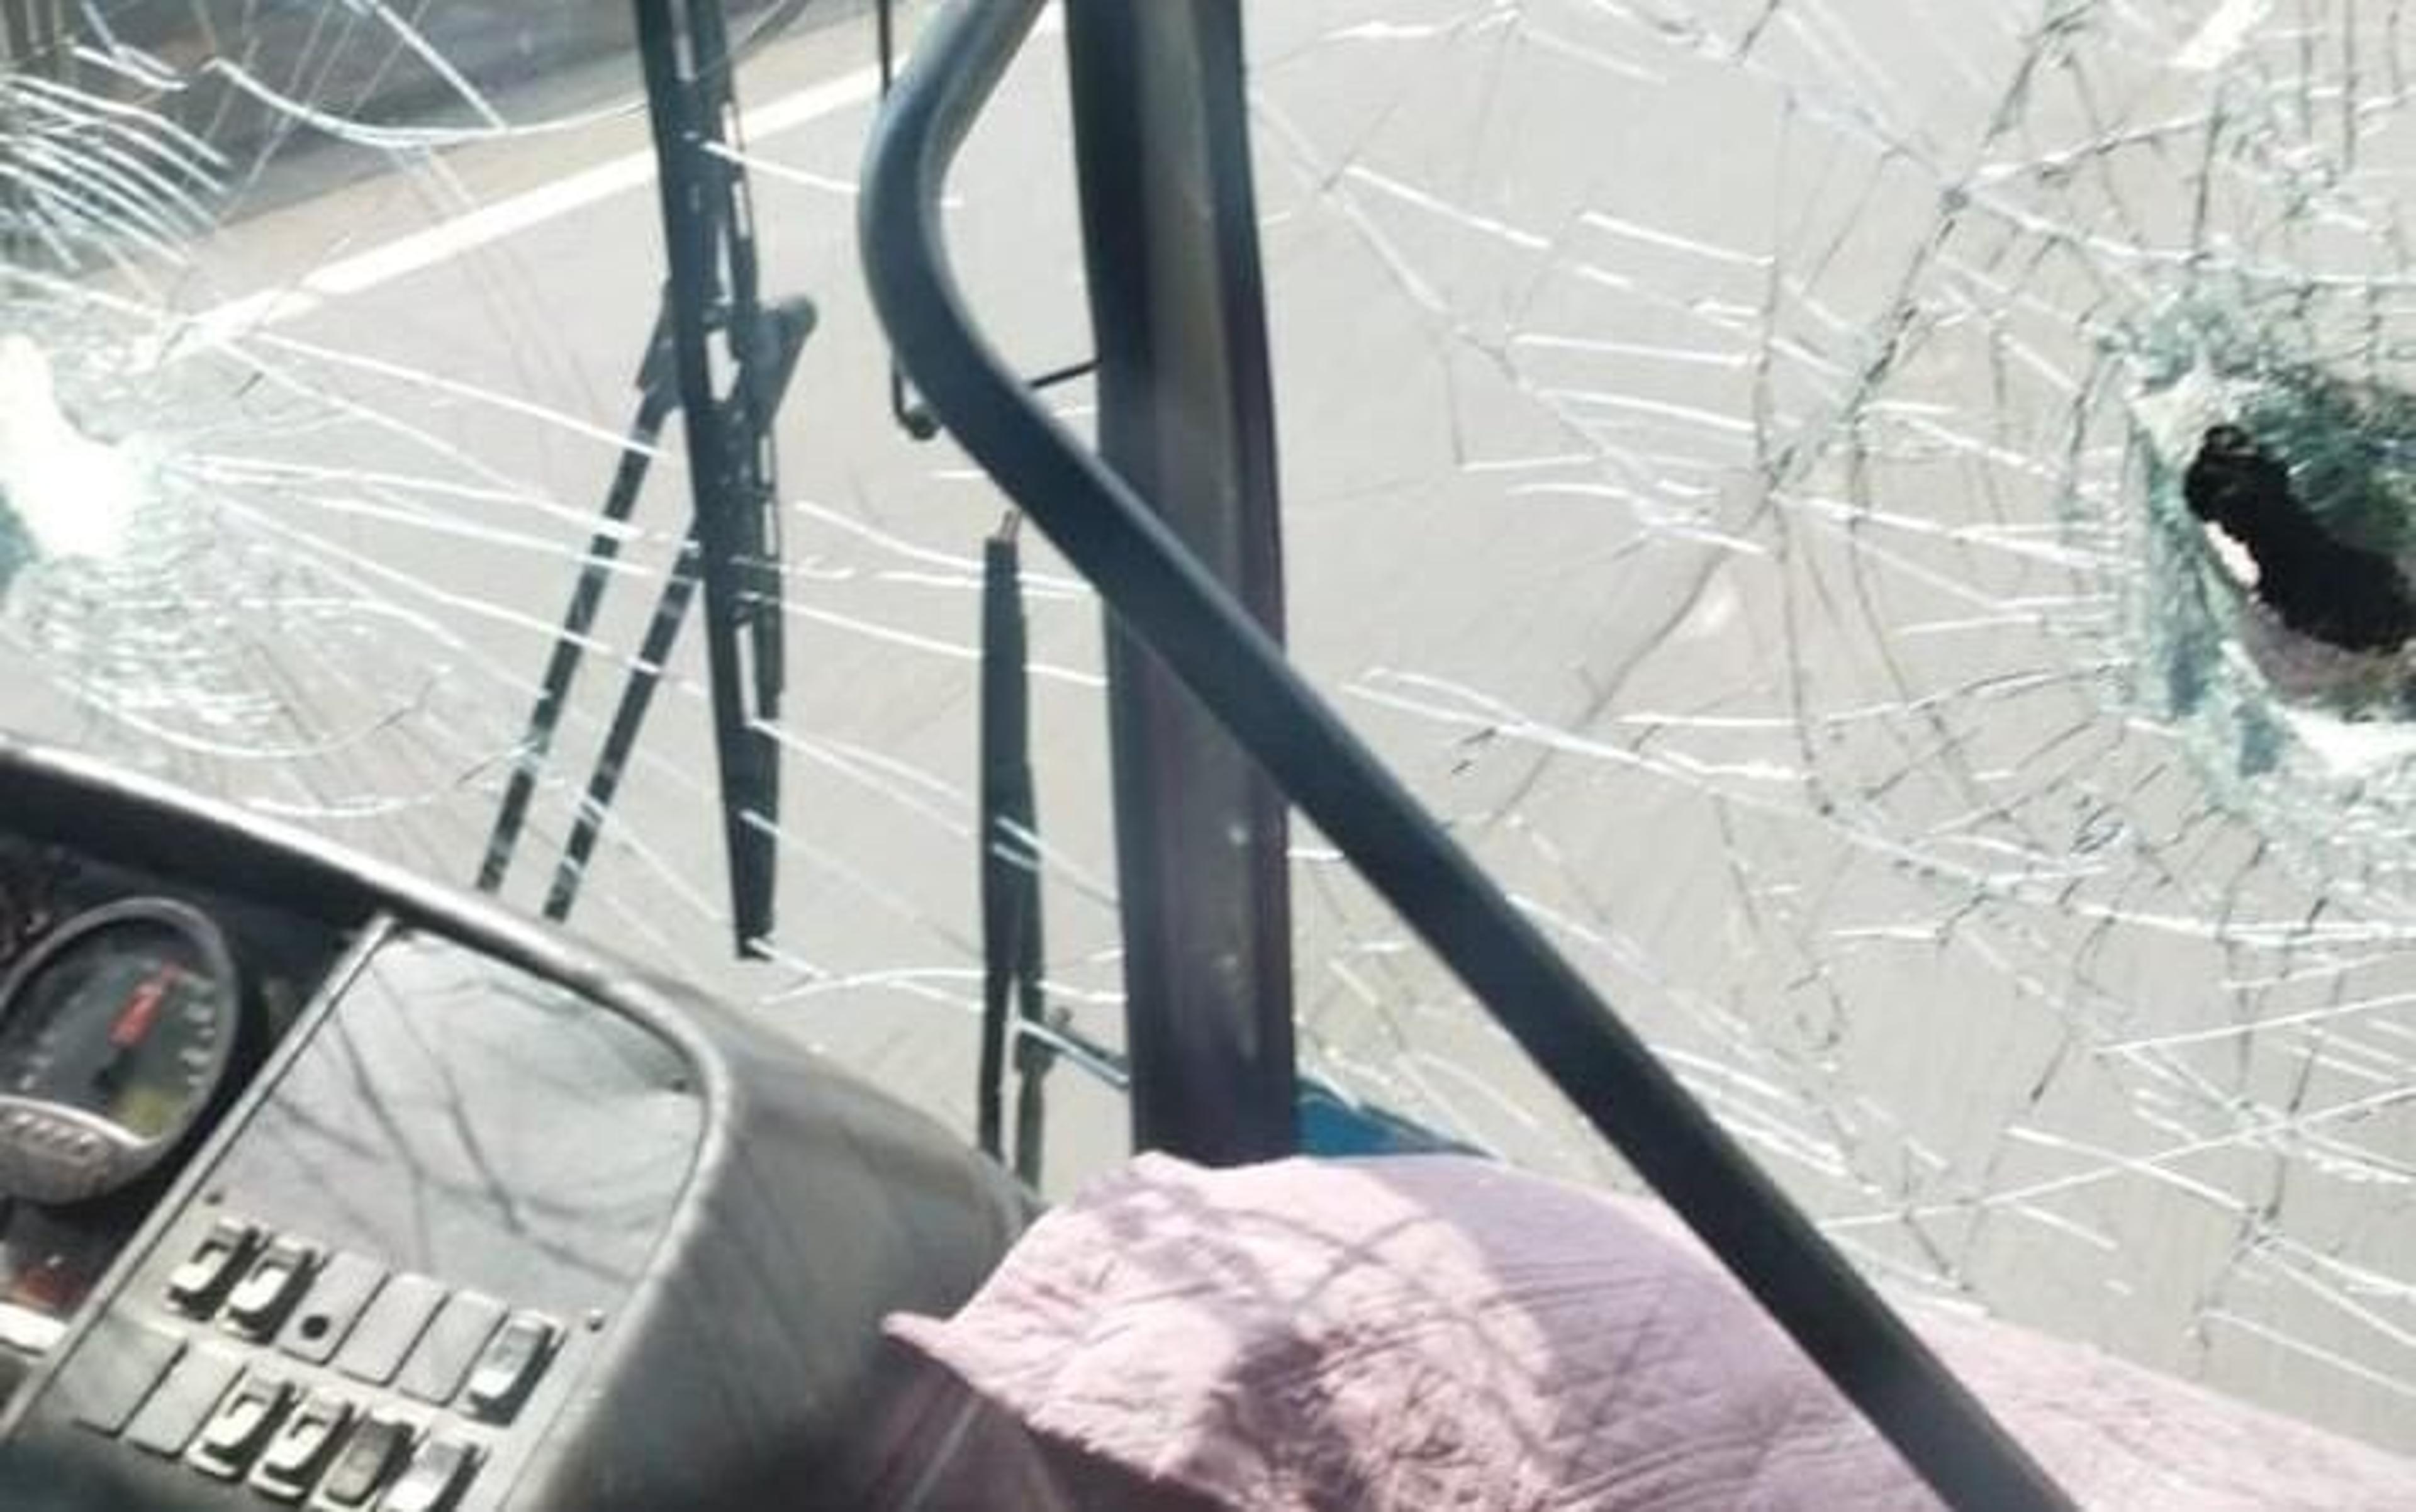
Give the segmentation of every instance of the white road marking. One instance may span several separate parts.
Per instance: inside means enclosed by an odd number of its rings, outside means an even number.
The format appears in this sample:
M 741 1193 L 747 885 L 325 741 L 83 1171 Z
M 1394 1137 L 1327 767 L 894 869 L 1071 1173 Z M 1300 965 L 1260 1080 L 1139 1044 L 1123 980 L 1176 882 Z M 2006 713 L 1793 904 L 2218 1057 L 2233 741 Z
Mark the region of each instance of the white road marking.
M 581 170 L 545 186 L 488 204 L 355 255 L 319 265 L 292 282 L 231 300 L 192 318 L 195 336 L 221 340 L 312 313 L 329 300 L 354 295 L 415 274 L 655 180 L 657 161 L 651 147 Z M 878 94 L 878 70 L 868 67 L 741 113 L 747 140 L 761 140 L 868 102 Z
M 238 339 L 246 332 L 308 316 L 328 302 L 412 275 L 655 180 L 657 161 L 651 146 L 405 235 L 370 250 L 320 265 L 291 282 L 230 300 L 190 318 L 184 328 L 189 336 L 210 343 Z M 741 136 L 750 144 L 870 101 L 879 94 L 879 69 L 868 67 L 741 112 Z M 815 187 L 852 191 L 854 186 L 791 171 L 774 175 L 811 182 Z M 1054 35 L 1064 25 L 1060 14 L 1052 9 L 1034 25 L 1033 37 Z

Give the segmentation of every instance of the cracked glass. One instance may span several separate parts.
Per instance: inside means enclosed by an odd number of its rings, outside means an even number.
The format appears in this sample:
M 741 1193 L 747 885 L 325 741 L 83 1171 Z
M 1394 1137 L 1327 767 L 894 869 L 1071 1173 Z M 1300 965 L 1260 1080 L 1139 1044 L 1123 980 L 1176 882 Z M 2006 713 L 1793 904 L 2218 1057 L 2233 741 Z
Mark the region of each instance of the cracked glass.
M 2416 1394 L 2416 703 L 2404 653 L 2333 644 L 2188 484 L 2212 427 L 2240 427 L 2303 522 L 2369 566 L 2408 556 L 2416 321 L 2404 219 L 2416 20 L 2390 0 L 1269 0 L 1247 10 L 1295 651 L 1317 680 L 1840 1245 L 1881 1280 L 1981 1306 L 2405 1449 Z M 679 428 L 630 436 L 665 266 L 645 102 L 620 4 L 0 0 L 11 66 L 0 94 L 0 722 L 193 784 L 454 882 L 476 875 L 555 633 L 616 469 L 648 465 L 504 895 L 538 904 L 688 522 Z M 780 573 L 789 664 L 778 919 L 760 964 L 732 963 L 700 636 L 681 638 L 584 879 L 572 927 L 733 997 L 948 1118 L 970 1125 L 980 983 L 974 731 L 982 547 L 1004 503 L 959 453 L 900 434 L 853 252 L 854 177 L 880 81 L 862 6 L 737 6 L 739 132 L 768 300 L 804 295 L 820 314 L 778 414 Z M 1302 1041 L 1320 1077 L 1464 1142 L 1553 1172 L 1620 1181 L 1620 1168 L 1312 832 L 1294 834 Z M 1051 1188 L 1123 1153 L 1111 1059 L 1120 987 L 1095 598 L 1025 536 L 1048 995 L 1089 1068 L 1049 1081 Z M 970 144 L 949 213 L 956 257 L 982 319 L 1027 372 L 1088 354 L 1059 42 L 1044 26 Z M 1088 416 L 1079 382 L 1048 391 L 1062 416 Z

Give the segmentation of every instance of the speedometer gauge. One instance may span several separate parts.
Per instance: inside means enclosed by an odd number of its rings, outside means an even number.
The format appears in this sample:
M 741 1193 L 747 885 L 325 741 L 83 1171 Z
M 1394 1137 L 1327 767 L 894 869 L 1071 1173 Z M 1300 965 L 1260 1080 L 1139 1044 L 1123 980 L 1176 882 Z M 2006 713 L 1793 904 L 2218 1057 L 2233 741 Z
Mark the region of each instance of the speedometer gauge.
M 158 1165 L 201 1118 L 227 1071 L 238 1025 L 240 995 L 232 961 L 219 930 L 196 910 L 163 900 L 137 900 L 98 909 L 68 921 L 23 960 L 0 990 L 0 1193 L 38 1202 L 71 1202 L 116 1189 Z

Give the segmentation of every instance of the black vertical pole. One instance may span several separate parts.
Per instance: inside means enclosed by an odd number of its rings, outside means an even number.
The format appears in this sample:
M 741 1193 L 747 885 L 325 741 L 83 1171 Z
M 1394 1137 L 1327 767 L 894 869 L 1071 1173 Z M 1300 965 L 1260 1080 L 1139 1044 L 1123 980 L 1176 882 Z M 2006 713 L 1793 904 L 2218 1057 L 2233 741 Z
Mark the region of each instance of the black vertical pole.
M 1066 34 L 1090 299 L 1098 361 L 1098 441 L 1102 457 L 1277 638 L 1283 618 L 1274 419 L 1244 92 L 1239 0 L 1066 0 Z M 1285 804 L 1277 791 L 1160 661 L 1110 617 L 1108 628 L 1109 693 L 1135 1142 L 1220 1164 L 1282 1156 L 1296 1146 Z

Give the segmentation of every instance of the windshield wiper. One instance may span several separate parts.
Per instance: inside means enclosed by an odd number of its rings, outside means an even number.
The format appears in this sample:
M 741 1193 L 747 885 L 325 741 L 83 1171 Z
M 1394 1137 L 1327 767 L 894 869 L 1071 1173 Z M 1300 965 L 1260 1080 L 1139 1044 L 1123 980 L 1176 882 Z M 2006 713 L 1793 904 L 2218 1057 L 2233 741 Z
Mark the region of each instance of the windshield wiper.
M 657 683 L 698 587 L 703 590 L 708 672 L 736 952 L 758 957 L 774 923 L 780 752 L 773 733 L 785 684 L 784 621 L 773 421 L 815 315 L 804 298 L 763 307 L 743 152 L 729 139 L 738 120 L 726 18 L 720 0 L 637 0 L 638 39 L 654 131 L 669 270 L 660 312 L 640 371 L 640 408 L 552 652 L 477 878 L 482 890 L 501 886 L 520 836 L 654 446 L 674 408 L 683 416 L 693 511 L 689 531 L 630 670 L 544 905 L 547 917 L 567 917 Z M 726 389 L 716 388 L 717 370 L 733 374 Z

